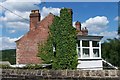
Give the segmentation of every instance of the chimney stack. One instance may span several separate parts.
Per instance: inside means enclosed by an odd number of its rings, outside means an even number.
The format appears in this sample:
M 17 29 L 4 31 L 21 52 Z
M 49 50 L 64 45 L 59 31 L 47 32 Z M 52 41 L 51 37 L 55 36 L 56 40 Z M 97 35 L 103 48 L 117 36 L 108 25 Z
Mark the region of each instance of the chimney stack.
M 41 21 L 40 20 L 40 16 L 41 18 L 39 11 L 40 10 L 32 10 L 29 17 L 30 17 L 30 30 L 34 30 L 36 28 L 37 22 Z
M 81 31 L 81 23 L 77 21 L 75 24 L 76 28 L 77 31 Z
M 88 29 L 86 27 L 81 29 L 81 23 L 77 21 L 75 24 L 77 33 L 77 35 L 84 35 L 84 36 L 88 35 Z

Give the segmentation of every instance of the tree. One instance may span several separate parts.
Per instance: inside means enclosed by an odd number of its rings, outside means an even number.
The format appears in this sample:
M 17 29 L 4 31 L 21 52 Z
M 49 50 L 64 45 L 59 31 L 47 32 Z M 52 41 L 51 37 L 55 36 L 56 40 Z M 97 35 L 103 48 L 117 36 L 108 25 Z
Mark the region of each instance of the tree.
M 76 44 L 76 30 L 73 28 L 72 23 L 72 11 L 71 13 L 70 9 L 62 9 L 60 12 L 60 17 L 56 16 L 55 17 L 54 21 L 50 28 L 50 33 L 49 38 L 46 43 L 42 45 L 42 49 L 40 45 L 39 50 L 39 55 L 44 62 L 44 63 L 48 63 L 52 64 L 52 68 L 55 69 L 75 69 L 77 66 L 77 59 Z M 54 53 L 53 51 L 53 45 L 56 49 Z
M 119 24 L 118 30 L 118 34 L 120 37 L 120 26 Z
M 8 50 L 1 50 L 0 52 L 1 58 L 0 56 L 0 61 L 8 61 L 12 64 L 15 64 L 16 62 L 16 49 L 10 49 Z
M 102 46 L 102 57 L 115 66 L 116 66 L 120 67 L 120 56 L 119 58 L 120 54 L 120 40 L 115 38 L 116 39 L 108 39 L 108 41 L 103 43 Z

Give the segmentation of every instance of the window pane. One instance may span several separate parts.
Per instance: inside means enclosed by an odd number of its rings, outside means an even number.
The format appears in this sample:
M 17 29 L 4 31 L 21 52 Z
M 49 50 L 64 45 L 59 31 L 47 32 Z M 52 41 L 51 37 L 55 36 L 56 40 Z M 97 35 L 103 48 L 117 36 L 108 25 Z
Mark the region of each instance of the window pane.
M 93 57 L 99 57 L 99 49 L 93 49 Z
M 87 49 L 83 48 L 83 57 L 90 57 L 89 50 L 90 49 Z
M 89 41 L 82 41 L 82 46 L 85 47 L 89 47 Z
M 78 43 L 78 47 L 80 47 L 80 40 L 78 40 L 77 43 Z
M 99 47 L 99 41 L 93 41 L 92 43 L 93 47 Z
M 79 47 L 78 49 L 78 57 L 80 57 L 81 56 L 80 49 Z

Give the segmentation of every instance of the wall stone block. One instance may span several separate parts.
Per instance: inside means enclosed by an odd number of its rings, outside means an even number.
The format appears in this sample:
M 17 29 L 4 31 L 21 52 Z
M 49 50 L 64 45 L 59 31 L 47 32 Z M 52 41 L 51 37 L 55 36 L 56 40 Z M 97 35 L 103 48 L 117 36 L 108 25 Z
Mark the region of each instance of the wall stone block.
M 120 70 L 36 70 L 20 69 L 3 69 L 2 72 L 2 79 L 5 80 L 120 80 Z

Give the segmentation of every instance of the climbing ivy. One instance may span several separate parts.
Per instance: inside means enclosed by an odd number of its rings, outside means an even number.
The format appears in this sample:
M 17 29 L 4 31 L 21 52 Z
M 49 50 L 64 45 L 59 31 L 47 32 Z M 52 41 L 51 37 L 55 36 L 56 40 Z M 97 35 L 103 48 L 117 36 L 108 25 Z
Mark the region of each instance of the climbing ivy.
M 52 64 L 52 68 L 55 69 L 75 69 L 77 66 L 77 60 L 76 43 L 76 30 L 73 28 L 72 23 L 72 14 L 69 9 L 63 8 L 65 9 L 61 9 L 60 13 L 60 17 L 56 16 L 55 17 L 55 18 L 52 25 L 50 27 L 50 32 L 48 40 L 43 44 L 39 44 L 39 56 L 43 61 L 43 63 Z M 54 53 L 53 50 L 53 46 L 54 44 L 56 49 Z

